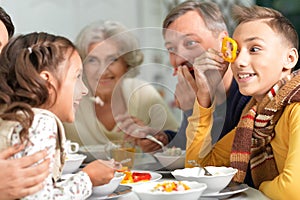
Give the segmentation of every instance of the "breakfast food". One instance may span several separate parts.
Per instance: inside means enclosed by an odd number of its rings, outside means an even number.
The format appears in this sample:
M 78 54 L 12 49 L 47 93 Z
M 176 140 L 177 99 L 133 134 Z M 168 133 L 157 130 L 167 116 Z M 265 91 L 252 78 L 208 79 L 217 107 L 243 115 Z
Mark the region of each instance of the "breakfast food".
M 148 181 L 152 178 L 150 173 L 146 172 L 138 172 L 124 171 L 125 176 L 121 182 L 121 184 L 134 183 L 138 182 L 142 182 L 143 180 L 143 182 Z
M 182 152 L 181 148 L 178 148 L 174 146 L 170 148 L 167 148 L 167 150 L 163 152 L 164 155 L 169 156 L 179 156 L 183 153 Z
M 182 191 L 188 190 L 191 188 L 182 182 L 180 181 L 165 181 L 161 183 L 159 183 L 154 187 L 152 191 L 155 192 L 155 191 L 164 192 Z

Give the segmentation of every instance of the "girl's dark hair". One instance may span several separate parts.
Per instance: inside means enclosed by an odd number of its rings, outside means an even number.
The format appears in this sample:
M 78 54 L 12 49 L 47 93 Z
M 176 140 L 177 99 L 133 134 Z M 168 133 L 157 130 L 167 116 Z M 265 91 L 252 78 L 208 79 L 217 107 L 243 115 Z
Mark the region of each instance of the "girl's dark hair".
M 42 32 L 40 33 L 36 32 L 24 35 L 20 35 L 10 40 L 8 44 L 4 47 L 0 56 L 0 103 L 2 106 L 2 110 L 0 117 L 5 120 L 19 121 L 23 128 L 21 134 L 22 140 L 26 137 L 33 120 L 34 114 L 31 109 L 32 107 L 48 109 L 55 103 L 56 95 L 54 99 L 50 101 L 49 88 L 54 88 L 49 82 L 40 76 L 41 71 L 47 71 L 57 78 L 58 86 L 60 88 L 60 84 L 64 77 L 67 69 L 62 69 L 60 64 L 71 56 L 75 49 L 75 47 L 71 41 L 61 36 L 57 36 Z
M 11 18 L 1 6 L 0 9 L 0 20 L 2 21 L 6 28 L 8 33 L 9 38 L 11 38 L 13 35 L 15 31 L 15 28 L 11 19 Z

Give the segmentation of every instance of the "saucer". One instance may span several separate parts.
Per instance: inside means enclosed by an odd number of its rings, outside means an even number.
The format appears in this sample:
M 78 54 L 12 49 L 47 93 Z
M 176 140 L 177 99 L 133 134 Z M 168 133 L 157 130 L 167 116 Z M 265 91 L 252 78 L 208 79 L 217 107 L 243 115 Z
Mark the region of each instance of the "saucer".
M 213 198 L 224 199 L 229 197 L 235 194 L 240 193 L 245 191 L 250 187 L 246 184 L 240 184 L 238 185 L 228 186 L 224 189 L 219 192 L 215 193 L 208 193 L 202 194 L 202 196 L 200 197 Z

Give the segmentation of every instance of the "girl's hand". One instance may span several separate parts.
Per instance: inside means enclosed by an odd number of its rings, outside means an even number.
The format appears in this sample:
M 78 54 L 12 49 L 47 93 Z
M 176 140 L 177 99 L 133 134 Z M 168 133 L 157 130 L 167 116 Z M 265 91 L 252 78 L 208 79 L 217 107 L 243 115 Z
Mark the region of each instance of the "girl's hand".
M 87 173 L 90 178 L 91 181 L 93 186 L 97 186 L 107 184 L 114 176 L 115 171 L 114 164 L 110 161 L 99 160 L 95 160 L 82 169 L 83 172 Z

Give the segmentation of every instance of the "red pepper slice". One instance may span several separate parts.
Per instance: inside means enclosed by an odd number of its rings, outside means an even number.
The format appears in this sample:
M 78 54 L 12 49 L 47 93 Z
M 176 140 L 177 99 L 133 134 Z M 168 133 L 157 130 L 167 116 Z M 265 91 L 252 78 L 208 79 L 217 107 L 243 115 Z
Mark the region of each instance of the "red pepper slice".
M 145 181 L 149 181 L 151 179 L 151 175 L 150 173 L 138 172 L 133 172 L 132 174 L 133 182 Z

